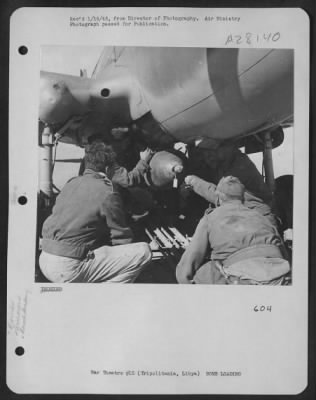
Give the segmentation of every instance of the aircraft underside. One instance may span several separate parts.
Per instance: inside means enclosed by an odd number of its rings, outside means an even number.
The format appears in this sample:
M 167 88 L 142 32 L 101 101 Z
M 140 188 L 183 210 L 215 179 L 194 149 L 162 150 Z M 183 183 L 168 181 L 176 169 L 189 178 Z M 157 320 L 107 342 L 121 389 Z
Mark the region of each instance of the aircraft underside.
M 272 149 L 282 144 L 284 137 L 283 128 L 293 124 L 293 96 L 294 52 L 288 49 L 178 48 L 108 47 L 103 51 L 90 79 L 84 74 L 79 77 L 42 71 L 41 77 L 39 120 L 39 141 L 41 152 L 40 210 L 42 216 L 39 220 L 39 227 L 50 211 L 57 193 L 54 189 L 53 180 L 54 150 L 59 142 L 69 143 L 82 147 L 95 139 L 116 145 L 112 133 L 116 130 L 125 132 L 130 142 L 128 153 L 133 146 L 143 150 L 147 146 L 155 151 L 144 185 L 150 199 L 150 219 L 132 222 L 137 240 L 149 240 L 151 236 L 157 241 L 159 257 L 155 261 L 165 276 L 166 282 L 175 280 L 174 269 L 184 249 L 183 242 L 193 231 L 208 205 L 203 199 L 193 196 L 187 205 L 182 204 L 178 190 L 189 170 L 191 152 L 175 150 L 175 144 L 181 142 L 192 148 L 203 139 L 212 140 L 218 145 L 226 144 L 245 149 L 246 154 L 263 152 L 265 181 L 276 195 L 276 204 L 293 185 L 292 179 L 275 181 L 273 170 Z M 289 201 L 280 226 L 281 231 L 292 227 L 290 212 L 292 205 Z M 139 278 L 155 282 L 162 279 L 153 267 L 151 276 Z M 122 164 L 130 169 L 133 163 Z

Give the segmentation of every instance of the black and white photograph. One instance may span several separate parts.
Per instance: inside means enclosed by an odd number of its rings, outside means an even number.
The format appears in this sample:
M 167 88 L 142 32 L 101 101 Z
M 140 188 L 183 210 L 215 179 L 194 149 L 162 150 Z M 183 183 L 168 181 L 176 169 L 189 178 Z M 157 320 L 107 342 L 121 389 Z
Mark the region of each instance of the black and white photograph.
M 40 199 L 38 204 L 39 260 L 36 272 L 36 282 L 146 283 L 290 285 L 291 280 L 293 189 L 293 118 L 294 52 L 290 49 L 263 49 L 140 47 L 90 47 L 52 46 L 42 48 L 39 111 Z M 96 58 L 94 67 L 87 71 Z
M 293 395 L 304 392 L 308 379 L 308 347 L 309 241 L 309 18 L 301 9 L 256 8 L 88 7 L 26 7 L 15 10 L 10 19 L 9 115 L 9 203 L 7 277 L 7 385 L 11 392 L 25 394 L 120 394 Z

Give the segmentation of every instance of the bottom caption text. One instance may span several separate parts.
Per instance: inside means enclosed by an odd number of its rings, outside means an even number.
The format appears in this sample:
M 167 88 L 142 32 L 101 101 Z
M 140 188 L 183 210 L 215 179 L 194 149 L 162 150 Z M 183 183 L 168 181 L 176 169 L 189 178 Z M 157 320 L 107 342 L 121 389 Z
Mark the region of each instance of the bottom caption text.
M 188 377 L 198 377 L 202 376 L 211 377 L 224 377 L 233 376 L 237 377 L 242 375 L 241 371 L 202 371 L 197 370 L 187 371 L 177 371 L 169 370 L 171 371 L 155 370 L 105 370 L 91 369 L 90 372 L 91 375 L 116 376 L 135 376 L 144 377 L 148 376 L 152 377 L 157 376 Z

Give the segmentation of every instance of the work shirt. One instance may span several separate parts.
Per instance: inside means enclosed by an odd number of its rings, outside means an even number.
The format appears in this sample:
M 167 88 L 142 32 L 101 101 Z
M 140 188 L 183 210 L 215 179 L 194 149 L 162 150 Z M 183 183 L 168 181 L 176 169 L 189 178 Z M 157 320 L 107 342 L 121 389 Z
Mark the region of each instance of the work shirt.
M 114 183 L 124 188 L 133 187 L 139 185 L 144 182 L 144 175 L 150 168 L 147 162 L 143 160 L 139 160 L 136 166 L 130 171 L 116 163 L 112 166 L 107 168 L 107 175 L 112 181 Z
M 250 209 L 237 200 L 234 200 L 224 203 L 209 214 L 205 215 L 200 221 L 193 236 L 192 240 L 183 255 L 177 267 L 177 273 L 185 275 L 192 279 L 195 273 L 212 250 L 211 256 L 211 260 L 218 260 L 223 262 L 229 257 L 238 251 L 246 248 L 265 245 L 271 245 L 279 247 L 282 245 L 281 239 L 274 225 L 266 218 L 259 213 Z
M 113 245 L 126 244 L 132 242 L 132 233 L 126 222 L 125 214 L 120 195 L 115 185 L 103 174 L 87 169 L 82 176 L 75 177 L 68 181 L 58 196 L 51 216 L 48 217 L 44 223 L 42 231 L 42 250 L 51 254 L 72 258 L 83 259 L 89 251 L 105 245 Z
M 214 183 L 208 182 L 194 175 L 190 182 L 190 185 L 195 193 L 196 193 L 214 205 L 216 205 L 217 201 L 216 186 Z M 250 209 L 256 210 L 261 214 L 269 218 L 272 223 L 276 224 L 275 218 L 271 211 L 270 206 L 263 201 L 263 200 L 247 190 L 246 189 L 244 196 L 244 205 Z

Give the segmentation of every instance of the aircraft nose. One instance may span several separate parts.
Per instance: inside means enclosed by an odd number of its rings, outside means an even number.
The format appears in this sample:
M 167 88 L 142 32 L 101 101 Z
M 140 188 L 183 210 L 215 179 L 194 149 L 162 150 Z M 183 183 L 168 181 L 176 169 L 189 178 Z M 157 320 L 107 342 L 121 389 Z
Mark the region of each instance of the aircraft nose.
M 70 94 L 68 89 L 65 83 L 52 78 L 46 75 L 41 76 L 40 83 L 40 96 L 39 117 L 41 121 L 48 123 L 55 123 L 62 122 L 67 119 L 68 112 L 66 111 L 69 107 L 71 103 Z
M 87 112 L 88 92 L 85 88 L 81 88 L 82 84 L 81 81 L 71 82 L 67 82 L 67 77 L 57 74 L 42 71 L 40 81 L 40 93 L 39 118 L 42 122 L 51 124 L 64 123 L 73 116 L 77 115 L 81 115 Z M 83 93 L 81 95 L 80 89 Z M 76 98 L 74 95 L 76 92 Z

